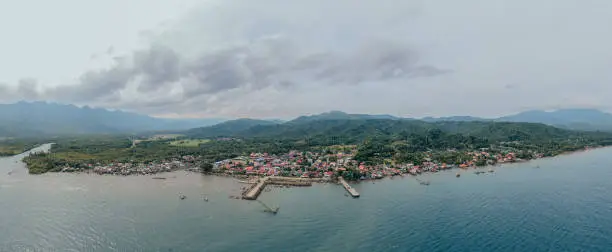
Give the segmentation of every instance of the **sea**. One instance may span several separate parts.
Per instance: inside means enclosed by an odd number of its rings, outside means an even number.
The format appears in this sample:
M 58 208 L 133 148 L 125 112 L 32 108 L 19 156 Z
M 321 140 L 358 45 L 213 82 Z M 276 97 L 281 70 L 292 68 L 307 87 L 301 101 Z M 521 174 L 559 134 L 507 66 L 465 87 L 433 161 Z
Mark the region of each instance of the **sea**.
M 109 176 L 69 173 L 51 173 L 30 176 L 20 159 L 26 154 L 0 159 L 0 251 L 305 251 L 524 251 L 612 251 L 612 148 L 603 148 L 527 162 L 494 166 L 494 172 L 476 175 L 473 170 L 461 171 L 455 170 L 423 175 L 418 179 L 430 181 L 429 186 L 421 185 L 412 175 L 358 183 L 353 186 L 362 196 L 358 198 L 348 197 L 341 186 L 334 184 L 319 184 L 304 188 L 271 188 L 261 194 L 259 202 L 233 199 L 244 185 L 232 178 L 180 171 L 149 176 Z M 276 215 L 266 212 L 263 204 L 281 207 Z M 32 151 L 38 151 L 50 147 L 46 145 Z M 167 179 L 153 179 L 156 175 Z

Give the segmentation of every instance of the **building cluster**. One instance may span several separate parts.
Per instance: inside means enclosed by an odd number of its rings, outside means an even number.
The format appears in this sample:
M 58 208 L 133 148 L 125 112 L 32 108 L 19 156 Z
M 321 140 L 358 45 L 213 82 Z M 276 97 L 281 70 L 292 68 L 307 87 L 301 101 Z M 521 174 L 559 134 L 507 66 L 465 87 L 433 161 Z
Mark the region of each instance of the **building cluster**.
M 322 151 L 291 151 L 287 153 L 278 155 L 263 153 L 252 153 L 246 156 L 241 156 L 230 159 L 215 162 L 213 166 L 213 172 L 219 174 L 232 175 L 263 176 L 275 176 L 330 179 L 339 174 L 350 174 L 353 179 L 377 179 L 385 177 L 406 174 L 416 175 L 425 172 L 435 172 L 457 167 L 466 169 L 470 167 L 500 163 L 521 161 L 514 152 L 506 152 L 493 154 L 484 149 L 482 150 L 463 153 L 467 160 L 462 160 L 456 164 L 449 164 L 435 160 L 431 152 L 427 154 L 420 164 L 406 163 L 398 163 L 393 161 L 370 165 L 352 159 L 356 153 L 356 148 L 342 148 Z M 107 164 L 85 164 L 79 168 L 63 167 L 62 172 L 92 171 L 98 174 L 131 175 L 139 175 L 152 174 L 182 169 L 193 170 L 198 170 L 200 165 L 196 156 L 184 156 L 180 159 L 169 160 L 149 163 L 121 162 L 114 162 Z M 541 158 L 543 154 L 533 153 L 534 158 Z M 450 152 L 457 152 L 454 150 L 446 150 Z
M 66 167 L 62 168 L 62 172 L 72 172 L 88 170 L 98 174 L 127 175 L 141 175 L 154 174 L 164 172 L 168 172 L 181 169 L 188 169 L 194 166 L 195 157 L 191 156 L 184 156 L 180 159 L 170 160 L 158 162 L 144 163 L 120 162 L 112 162 L 108 164 L 85 164 L 83 168 Z
M 427 157 L 418 165 L 411 163 L 398 164 L 394 162 L 386 164 L 369 165 L 353 160 L 354 150 L 349 152 L 339 152 L 328 154 L 313 152 L 301 152 L 293 151 L 280 155 L 273 155 L 266 153 L 252 153 L 247 156 L 241 156 L 216 162 L 213 169 L 214 172 L 230 175 L 282 176 L 310 178 L 330 178 L 341 172 L 358 172 L 359 179 L 376 179 L 403 174 L 409 174 L 416 175 L 425 172 L 435 172 L 457 167 L 466 169 L 470 167 L 477 166 L 479 161 L 484 161 L 483 165 L 521 161 L 514 152 L 492 154 L 486 151 L 477 151 L 465 153 L 473 159 L 463 161 L 459 165 L 442 163 Z M 534 154 L 534 157 L 542 157 L 542 154 Z

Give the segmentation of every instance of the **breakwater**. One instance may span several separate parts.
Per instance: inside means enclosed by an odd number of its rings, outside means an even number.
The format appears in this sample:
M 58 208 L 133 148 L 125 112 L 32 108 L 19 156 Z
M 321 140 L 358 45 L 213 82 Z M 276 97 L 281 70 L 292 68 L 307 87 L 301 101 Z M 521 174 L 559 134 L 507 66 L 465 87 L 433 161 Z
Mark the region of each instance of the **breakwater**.
M 338 179 L 339 183 L 343 186 L 352 197 L 359 197 L 360 195 L 357 191 L 348 184 L 344 179 L 345 178 L 339 177 Z
M 260 179 L 257 183 L 253 185 L 243 192 L 242 199 L 249 200 L 256 200 L 263 190 L 265 186 L 269 184 L 273 185 L 290 186 L 298 186 L 302 187 L 307 186 L 311 186 L 313 182 L 311 179 L 303 178 L 274 177 L 267 177 Z

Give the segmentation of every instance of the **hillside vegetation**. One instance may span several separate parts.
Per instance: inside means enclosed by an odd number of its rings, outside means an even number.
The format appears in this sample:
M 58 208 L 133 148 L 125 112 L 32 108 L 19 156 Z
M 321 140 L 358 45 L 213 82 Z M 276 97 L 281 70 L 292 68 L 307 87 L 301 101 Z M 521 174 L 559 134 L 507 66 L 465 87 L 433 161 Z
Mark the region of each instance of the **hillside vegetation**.
M 217 125 L 188 130 L 182 138 L 176 139 L 142 140 L 135 146 L 126 136 L 82 137 L 55 139 L 51 154 L 38 154 L 24 158 L 32 174 L 59 170 L 65 166 L 82 167 L 88 164 L 119 162 L 157 162 L 181 157 L 185 155 L 195 155 L 201 163 L 209 163 L 255 152 L 265 152 L 275 154 L 285 153 L 291 150 L 301 151 L 325 148 L 334 145 L 352 145 L 357 147 L 356 160 L 372 164 L 379 164 L 387 161 L 421 163 L 426 155 L 434 155 L 439 159 L 453 164 L 466 159 L 465 152 L 487 148 L 497 153 L 504 150 L 511 150 L 517 152 L 519 157 L 528 159 L 537 153 L 547 156 L 553 156 L 564 152 L 578 150 L 590 146 L 603 146 L 612 145 L 612 133 L 575 131 L 534 123 L 491 122 L 481 121 L 451 121 L 429 122 L 414 120 L 349 118 L 351 119 L 297 120 L 281 123 L 259 120 L 243 119 L 225 122 Z

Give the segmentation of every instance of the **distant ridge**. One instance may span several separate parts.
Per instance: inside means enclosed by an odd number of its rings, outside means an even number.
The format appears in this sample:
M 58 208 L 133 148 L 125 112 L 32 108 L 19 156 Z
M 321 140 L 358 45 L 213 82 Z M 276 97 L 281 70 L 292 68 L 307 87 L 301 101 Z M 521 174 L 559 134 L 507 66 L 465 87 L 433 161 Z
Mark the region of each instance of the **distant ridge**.
M 357 120 L 383 120 L 406 121 L 419 121 L 431 123 L 448 122 L 514 122 L 539 123 L 566 129 L 589 131 L 612 131 L 612 114 L 607 113 L 594 109 L 564 109 L 550 112 L 538 110 L 527 111 L 512 115 L 496 118 L 484 118 L 469 116 L 431 117 L 426 117 L 418 119 L 412 118 L 405 118 L 389 115 L 350 114 L 340 111 L 331 111 L 319 114 L 305 116 L 301 116 L 287 122 L 275 121 L 274 124 L 298 124 L 309 123 L 319 121 L 334 121 Z
M 350 114 L 340 111 L 331 111 L 329 112 L 307 116 L 301 116 L 288 122 L 293 123 L 297 123 L 313 121 L 320 120 L 353 120 L 360 119 L 358 120 L 378 119 L 382 119 L 399 120 L 404 118 L 397 117 L 390 115 L 380 115 L 358 114 Z
M 240 132 L 248 130 L 256 126 L 277 125 L 281 122 L 265 120 L 253 119 L 242 118 L 244 119 L 239 119 L 227 121 L 214 125 L 210 126 L 191 129 L 187 131 L 188 136 L 189 135 L 207 138 L 210 137 L 231 136 L 235 136 L 236 132 Z
M 86 106 L 80 108 L 74 105 L 43 102 L 22 102 L 10 104 L 0 104 L 0 136 L 27 137 L 45 135 L 82 134 L 103 133 L 135 133 L 147 131 L 172 130 L 185 130 L 191 128 L 212 125 L 223 121 L 223 119 L 169 119 L 155 118 L 144 115 L 116 110 L 114 111 Z
M 427 117 L 418 119 L 412 118 L 405 118 L 389 115 L 350 114 L 340 111 L 331 111 L 319 114 L 298 117 L 290 121 L 276 120 L 242 119 L 228 121 L 220 118 L 204 119 L 168 119 L 156 118 L 145 115 L 121 111 L 114 111 L 101 108 L 81 107 L 56 103 L 38 102 L 20 102 L 12 104 L 0 104 L 0 137 L 24 137 L 48 135 L 112 133 L 136 133 L 156 131 L 182 132 L 186 130 L 191 133 L 199 132 L 200 136 L 213 134 L 204 132 L 214 132 L 214 135 L 227 135 L 233 132 L 249 130 L 265 131 L 263 126 L 274 125 L 281 131 L 285 124 L 302 124 L 316 121 L 363 120 L 419 121 L 432 123 L 445 122 L 517 122 L 540 123 L 566 129 L 589 131 L 612 131 L 612 114 L 593 109 L 562 109 L 550 112 L 539 110 L 533 110 L 492 119 L 469 116 Z
M 530 122 L 541 123 L 569 129 L 582 130 L 595 130 L 612 131 L 612 114 L 607 113 L 596 109 L 561 109 L 555 111 L 549 112 L 538 110 L 525 111 L 517 114 L 498 118 L 496 121 L 519 122 Z
M 492 119 L 487 119 L 483 118 L 468 116 L 452 116 L 450 117 L 437 117 L 439 118 L 431 117 L 426 117 L 419 119 L 428 122 L 451 121 L 462 121 L 466 122 L 473 121 L 489 121 Z

